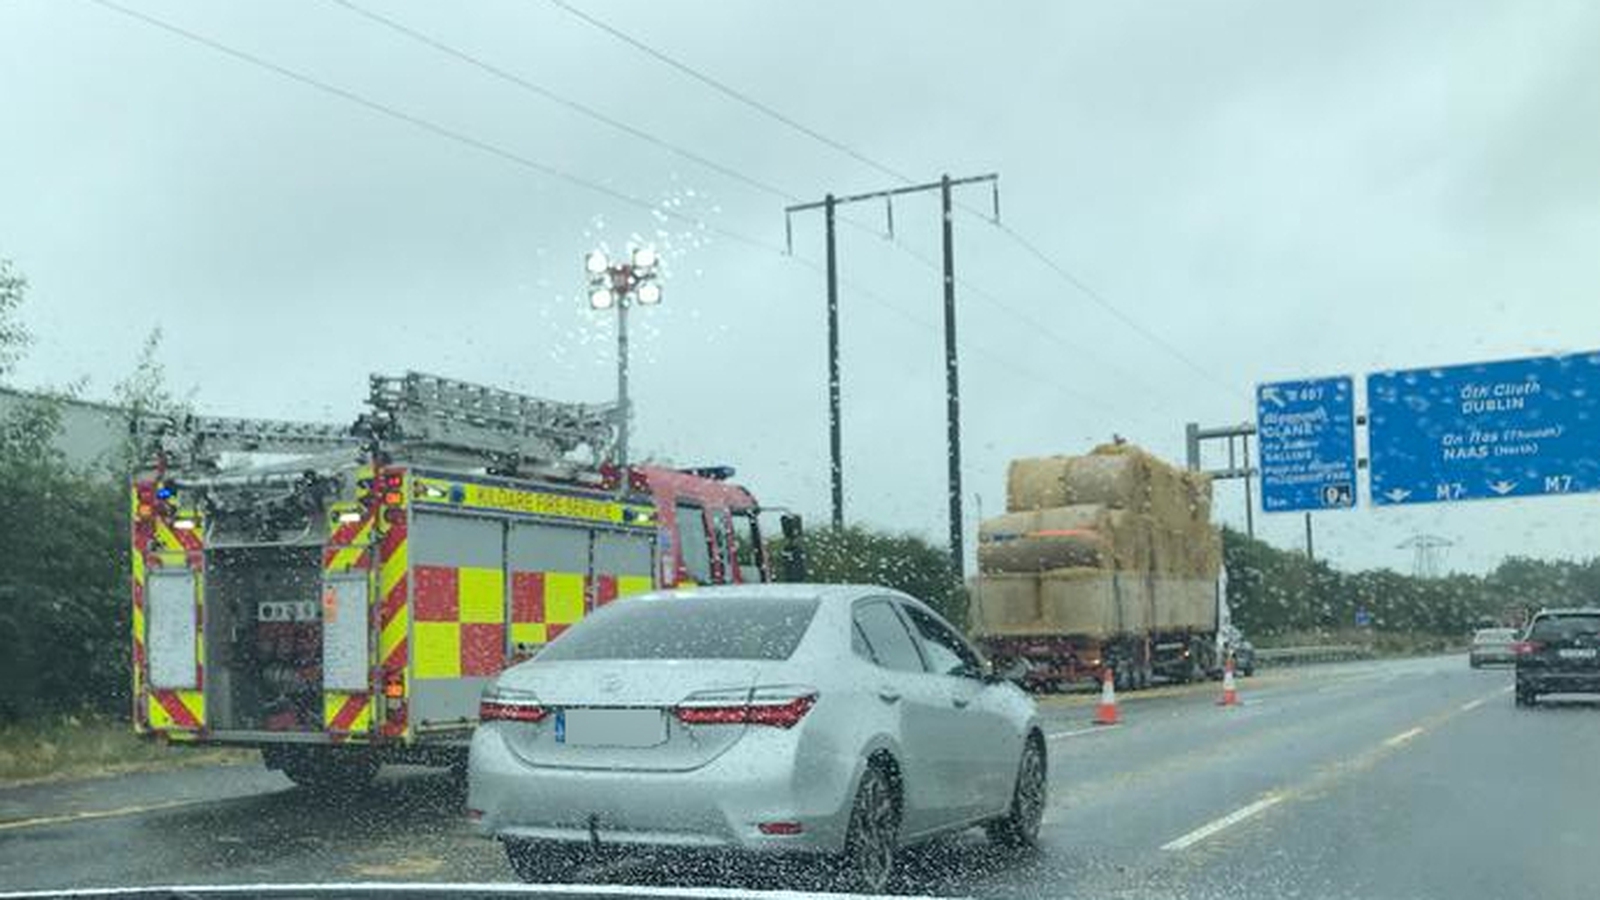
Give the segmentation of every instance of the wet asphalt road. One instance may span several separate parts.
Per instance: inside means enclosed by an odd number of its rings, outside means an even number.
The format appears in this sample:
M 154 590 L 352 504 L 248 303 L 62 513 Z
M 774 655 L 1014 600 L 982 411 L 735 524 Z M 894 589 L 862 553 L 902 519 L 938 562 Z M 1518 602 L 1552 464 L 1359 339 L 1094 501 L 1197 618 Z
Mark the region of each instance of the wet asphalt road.
M 991 851 L 977 831 L 904 854 L 901 892 L 992 897 L 1427 897 L 1600 897 L 1600 701 L 1551 698 L 1535 710 L 1513 708 L 1508 670 L 1469 670 L 1461 656 L 1292 669 L 1241 680 L 1243 706 L 1218 709 L 1214 683 L 1123 696 L 1121 726 L 1095 728 L 1089 697 L 1053 698 L 1042 703 L 1051 737 L 1051 796 L 1039 853 L 1019 857 Z M 166 883 L 353 881 L 504 881 L 513 877 L 497 846 L 471 837 L 461 819 L 462 789 L 446 773 L 421 770 L 387 771 L 363 797 L 338 802 L 294 788 L 282 776 L 249 765 L 0 789 L 0 889 Z M 618 883 L 808 889 L 822 874 L 806 868 L 759 872 L 712 861 L 628 858 L 590 867 L 588 879 Z

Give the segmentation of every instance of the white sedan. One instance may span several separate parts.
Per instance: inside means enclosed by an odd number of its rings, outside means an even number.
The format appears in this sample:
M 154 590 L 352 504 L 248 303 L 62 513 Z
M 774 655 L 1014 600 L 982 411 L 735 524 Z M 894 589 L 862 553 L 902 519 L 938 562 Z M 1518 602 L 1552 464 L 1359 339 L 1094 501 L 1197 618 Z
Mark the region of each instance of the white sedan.
M 891 876 L 897 847 L 979 824 L 1003 846 L 1033 846 L 1046 802 L 1046 744 L 1032 699 L 995 674 L 960 634 L 925 604 L 893 590 L 870 586 L 762 584 L 646 594 L 604 606 L 549 645 L 536 658 L 505 671 L 485 694 L 470 750 L 468 813 L 481 835 L 502 841 L 517 875 L 528 881 L 562 880 L 597 847 L 713 849 L 826 856 L 838 862 L 842 888 L 880 892 Z

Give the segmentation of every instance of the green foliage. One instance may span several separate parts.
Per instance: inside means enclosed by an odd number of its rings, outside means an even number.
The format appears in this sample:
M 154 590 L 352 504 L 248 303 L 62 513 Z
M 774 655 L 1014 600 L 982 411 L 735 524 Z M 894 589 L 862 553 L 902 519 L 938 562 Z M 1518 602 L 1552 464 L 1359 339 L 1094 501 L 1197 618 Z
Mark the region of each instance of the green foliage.
M 0 634 L 6 638 L 0 657 L 0 723 L 55 713 L 69 713 L 90 709 L 120 714 L 127 710 L 131 645 L 128 582 L 128 504 L 123 483 L 100 472 L 74 469 L 56 446 L 65 394 L 43 394 L 17 407 L 0 422 L 0 530 Z M 27 342 L 27 335 L 13 317 L 25 293 L 26 280 L 5 260 L 0 260 L 0 375 L 10 368 Z
M 1356 611 L 1363 608 L 1372 615 L 1374 632 L 1422 635 L 1458 635 L 1480 626 L 1518 621 L 1522 613 L 1546 606 L 1600 604 L 1600 557 L 1587 562 L 1547 561 L 1511 557 L 1486 576 L 1454 574 L 1438 578 L 1419 578 L 1387 570 L 1340 572 L 1323 562 L 1308 562 L 1304 555 L 1274 548 L 1230 529 L 1224 529 L 1224 559 L 1228 573 L 1229 601 L 1235 623 L 1249 634 L 1268 636 L 1290 633 L 1332 633 L 1352 628 Z
M 25 278 L 17 272 L 9 259 L 0 258 L 0 375 L 6 374 L 14 364 L 29 341 L 29 335 L 22 325 L 16 321 L 16 313 L 25 298 L 27 283 Z
M 113 400 L 118 407 L 127 411 L 128 418 L 134 422 L 149 416 L 180 415 L 190 411 L 191 404 L 188 398 L 180 399 L 173 394 L 168 386 L 164 365 L 159 358 L 164 333 L 158 326 L 146 336 L 134 369 L 127 377 L 113 386 Z M 113 471 L 121 478 L 149 464 L 149 448 L 131 432 L 112 460 Z
M 6 634 L 6 652 L 0 655 L 0 722 L 52 711 L 94 708 L 119 711 L 127 706 L 129 660 L 126 525 L 127 506 L 121 487 L 99 475 L 73 470 L 52 444 L 60 414 L 58 402 L 44 397 L 0 422 L 0 483 L 7 485 L 0 511 L 6 538 L 0 545 L 0 634 Z
M 947 550 L 913 535 L 882 532 L 859 526 L 849 526 L 843 529 L 826 528 L 808 531 L 803 538 L 808 566 L 808 580 L 814 582 L 882 585 L 902 591 L 926 602 L 959 627 L 966 622 L 966 591 L 955 575 Z M 782 539 L 773 542 L 773 558 L 781 555 Z

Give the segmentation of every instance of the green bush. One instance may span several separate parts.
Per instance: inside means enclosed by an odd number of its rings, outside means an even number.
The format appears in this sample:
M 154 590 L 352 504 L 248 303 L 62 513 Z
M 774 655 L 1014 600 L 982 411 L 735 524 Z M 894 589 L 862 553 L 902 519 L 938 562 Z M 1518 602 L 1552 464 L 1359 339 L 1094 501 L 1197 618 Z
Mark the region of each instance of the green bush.
M 897 589 L 926 602 L 960 628 L 966 623 L 967 592 L 955 575 L 948 551 L 914 535 L 883 532 L 860 526 L 848 526 L 842 529 L 822 528 L 806 532 L 803 539 L 808 568 L 807 580 L 812 582 L 850 584 L 875 584 Z M 781 538 L 772 546 L 773 558 L 779 558 L 783 550 Z
M 68 466 L 53 443 L 60 412 L 47 400 L 20 409 L 0 424 L 0 518 L 5 538 L 0 541 L 0 632 L 7 636 L 6 652 L 0 655 L 0 722 L 51 712 L 93 709 L 112 713 L 127 710 L 131 645 L 127 577 L 127 505 L 122 489 L 104 474 L 78 471 Z

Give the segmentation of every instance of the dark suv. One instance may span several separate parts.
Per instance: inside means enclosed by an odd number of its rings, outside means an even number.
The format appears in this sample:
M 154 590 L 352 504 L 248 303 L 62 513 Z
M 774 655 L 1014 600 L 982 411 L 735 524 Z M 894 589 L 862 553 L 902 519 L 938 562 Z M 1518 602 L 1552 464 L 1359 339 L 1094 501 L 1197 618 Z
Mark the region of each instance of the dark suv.
M 1600 693 L 1600 608 L 1543 610 L 1535 615 L 1523 637 L 1515 646 L 1516 704 L 1520 706 L 1533 705 L 1541 694 L 1571 692 Z

